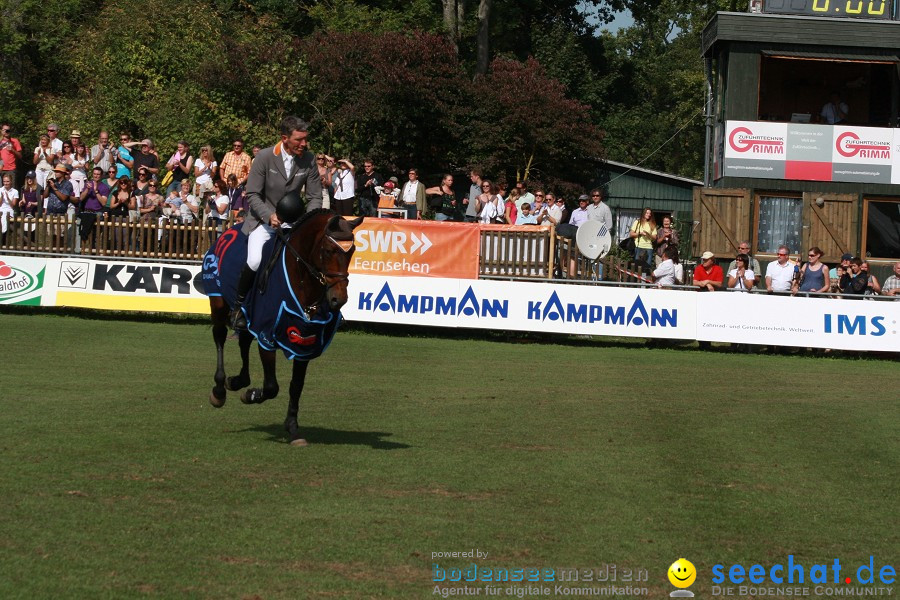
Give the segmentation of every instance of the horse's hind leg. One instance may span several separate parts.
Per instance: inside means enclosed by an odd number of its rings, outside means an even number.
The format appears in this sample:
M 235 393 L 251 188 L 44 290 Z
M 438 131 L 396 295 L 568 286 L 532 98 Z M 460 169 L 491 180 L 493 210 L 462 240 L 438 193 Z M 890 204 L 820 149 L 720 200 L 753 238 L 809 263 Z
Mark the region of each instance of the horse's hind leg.
M 224 366 L 224 347 L 227 337 L 227 308 L 221 298 L 216 297 L 210 299 L 213 338 L 216 346 L 217 358 L 217 365 L 214 377 L 215 385 L 210 393 L 209 400 L 214 407 L 219 408 L 225 404 L 226 398 L 226 390 L 225 386 L 226 378 Z
M 290 383 L 289 392 L 289 402 L 287 415 L 284 423 L 291 445 L 298 446 L 306 446 L 308 442 L 300 437 L 298 422 L 299 402 L 304 386 L 307 369 L 309 361 L 293 360 L 292 378 Z
M 249 374 L 249 351 L 252 344 L 253 338 L 252 334 L 246 330 L 242 330 L 239 334 L 239 344 L 242 367 L 240 373 L 236 376 L 228 377 L 226 381 L 226 388 L 231 391 L 236 391 L 248 386 L 251 382 Z
M 261 403 L 269 399 L 276 397 L 279 391 L 279 386 L 277 381 L 275 363 L 276 355 L 275 351 L 264 350 L 261 346 L 259 352 L 263 368 L 264 379 L 262 388 L 253 388 L 245 390 L 241 397 L 241 401 L 246 404 L 256 404 Z

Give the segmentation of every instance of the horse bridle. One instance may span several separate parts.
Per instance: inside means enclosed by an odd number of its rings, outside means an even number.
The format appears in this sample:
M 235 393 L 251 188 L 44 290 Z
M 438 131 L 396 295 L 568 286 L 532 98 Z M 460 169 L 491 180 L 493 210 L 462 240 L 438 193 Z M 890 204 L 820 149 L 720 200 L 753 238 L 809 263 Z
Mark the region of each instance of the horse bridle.
M 308 313 L 314 313 L 318 311 L 319 306 L 325 299 L 329 289 L 342 282 L 349 280 L 349 272 L 322 271 L 301 256 L 297 250 L 289 243 L 289 237 L 284 234 L 284 230 L 280 228 L 276 231 L 283 245 L 300 265 L 302 264 L 323 289 L 321 294 L 316 301 L 306 308 Z M 353 248 L 352 241 L 347 249 L 338 241 L 328 234 L 323 234 L 323 238 L 319 245 L 319 251 L 320 261 L 324 261 L 324 243 L 329 242 L 335 246 L 344 254 L 351 252 Z

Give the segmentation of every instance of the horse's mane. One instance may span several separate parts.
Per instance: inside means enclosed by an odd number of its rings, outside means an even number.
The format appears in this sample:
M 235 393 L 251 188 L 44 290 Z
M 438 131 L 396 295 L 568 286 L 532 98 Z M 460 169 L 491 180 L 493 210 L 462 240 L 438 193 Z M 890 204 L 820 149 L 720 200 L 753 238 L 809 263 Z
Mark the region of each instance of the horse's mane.
M 331 209 L 319 208 L 306 213 L 299 218 L 292 226 L 292 231 L 296 232 L 308 221 L 322 215 L 327 215 L 331 217 L 339 215 Z M 347 220 L 341 217 L 338 223 L 339 228 L 329 232 L 332 237 L 337 240 L 353 240 L 353 232 L 349 225 L 347 225 Z

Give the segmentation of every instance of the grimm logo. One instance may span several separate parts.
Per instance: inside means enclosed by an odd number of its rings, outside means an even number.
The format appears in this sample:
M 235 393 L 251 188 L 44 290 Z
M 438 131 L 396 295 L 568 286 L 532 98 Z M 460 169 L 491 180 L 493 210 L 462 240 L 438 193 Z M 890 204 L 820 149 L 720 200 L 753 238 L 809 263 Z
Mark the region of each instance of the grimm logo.
M 193 276 L 190 270 L 176 267 L 108 265 L 100 263 L 96 265 L 92 285 L 93 290 L 109 290 L 117 292 L 139 292 L 157 294 L 169 294 L 190 295 Z M 123 282 L 120 276 L 123 271 L 130 276 Z
M 63 274 L 66 279 L 70 285 L 74 285 L 81 279 L 85 272 L 82 268 L 78 267 L 74 267 L 70 266 L 63 270 Z
M 752 151 L 756 153 L 769 154 L 784 154 L 784 140 L 778 137 L 754 135 L 752 131 L 745 127 L 738 127 L 733 130 L 729 136 L 729 145 L 737 152 L 745 152 Z
M 0 299 L 7 299 L 26 294 L 33 291 L 39 287 L 39 279 L 25 271 L 8 265 L 0 260 Z
M 399 314 L 420 314 L 459 315 L 471 317 L 491 317 L 508 318 L 508 300 L 479 299 L 470 285 L 467 290 L 461 297 L 399 294 L 395 296 L 387 281 L 377 294 L 360 292 L 358 303 L 358 310 L 388 312 Z
M 860 140 L 859 136 L 852 132 L 845 132 L 838 137 L 836 141 L 836 149 L 838 153 L 845 157 L 873 158 L 884 159 L 890 159 L 890 146 L 889 142 Z
M 568 303 L 564 306 L 555 290 L 546 303 L 528 301 L 528 319 L 544 321 L 560 321 L 570 323 L 602 323 L 610 325 L 617 325 L 655 327 L 677 327 L 677 309 L 655 309 L 647 310 L 640 296 L 637 297 L 629 308 L 622 306 L 610 306 Z

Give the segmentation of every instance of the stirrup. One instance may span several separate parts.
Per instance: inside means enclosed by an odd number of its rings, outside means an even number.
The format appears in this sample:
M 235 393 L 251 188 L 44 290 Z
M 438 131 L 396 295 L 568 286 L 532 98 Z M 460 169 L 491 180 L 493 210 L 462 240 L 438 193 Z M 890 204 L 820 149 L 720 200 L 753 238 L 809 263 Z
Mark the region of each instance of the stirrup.
M 241 305 L 239 303 L 232 311 L 229 317 L 229 325 L 235 332 L 247 330 L 248 325 L 246 317 L 241 309 Z

